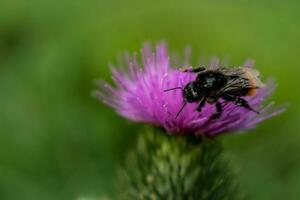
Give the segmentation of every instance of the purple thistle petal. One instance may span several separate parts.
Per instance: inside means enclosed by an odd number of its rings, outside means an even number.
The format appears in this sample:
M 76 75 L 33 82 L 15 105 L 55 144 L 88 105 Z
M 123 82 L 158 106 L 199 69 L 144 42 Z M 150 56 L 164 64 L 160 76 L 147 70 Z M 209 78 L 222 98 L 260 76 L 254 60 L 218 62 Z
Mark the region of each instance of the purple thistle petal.
M 262 105 L 265 100 L 271 95 L 275 88 L 274 81 L 270 80 L 265 86 L 257 90 L 256 94 L 245 98 L 252 107 L 260 111 L 260 115 L 231 103 L 220 101 L 223 105 L 223 112 L 221 116 L 218 120 L 209 120 L 210 116 L 215 113 L 215 109 L 214 105 L 206 104 L 201 112 L 196 112 L 197 104 L 187 104 L 178 117 L 176 118 L 178 112 L 184 102 L 181 89 L 165 92 L 164 90 L 177 87 L 183 88 L 187 83 L 194 80 L 196 75 L 192 73 L 186 73 L 171 67 L 171 63 L 184 63 L 185 67 L 189 66 L 188 62 L 191 53 L 190 49 L 187 49 L 185 58 L 182 62 L 176 58 L 170 60 L 165 43 L 159 43 L 156 47 L 156 53 L 152 52 L 151 45 L 147 43 L 142 50 L 142 66 L 140 66 L 136 53 L 132 56 L 126 55 L 127 67 L 127 71 L 123 71 L 119 68 L 111 67 L 112 77 L 115 83 L 115 87 L 101 81 L 96 83 L 100 87 L 100 91 L 95 92 L 95 96 L 103 101 L 108 105 L 114 108 L 118 113 L 124 117 L 134 121 L 148 123 L 165 128 L 169 134 L 188 134 L 214 136 L 232 131 L 240 131 L 252 128 L 258 123 L 264 120 L 272 117 L 284 111 L 284 107 L 275 108 L 272 103 L 264 107 Z M 214 57 L 208 66 L 212 69 L 217 69 L 220 65 L 220 60 Z M 251 60 L 247 60 L 242 66 L 252 68 L 255 62 Z
M 250 68 L 254 67 L 255 61 L 251 59 L 248 59 L 244 62 L 243 66 L 246 67 L 250 67 Z

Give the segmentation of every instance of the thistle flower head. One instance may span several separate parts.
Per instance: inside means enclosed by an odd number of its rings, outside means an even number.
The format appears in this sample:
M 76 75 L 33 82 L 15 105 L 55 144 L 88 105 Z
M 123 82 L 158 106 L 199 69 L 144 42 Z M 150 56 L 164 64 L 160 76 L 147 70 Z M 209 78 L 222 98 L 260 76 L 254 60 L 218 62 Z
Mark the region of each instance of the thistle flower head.
M 258 89 L 255 95 L 245 97 L 251 107 L 259 111 L 259 114 L 239 106 L 231 102 L 224 102 L 222 114 L 219 119 L 213 120 L 209 119 L 215 112 L 215 105 L 206 104 L 200 112 L 196 111 L 198 103 L 188 103 L 177 117 L 178 112 L 182 106 L 184 102 L 182 90 L 164 91 L 167 89 L 177 87 L 183 88 L 188 83 L 195 80 L 197 74 L 183 72 L 178 69 L 182 65 L 174 64 L 178 58 L 171 58 L 170 60 L 165 43 L 159 43 L 156 47 L 155 54 L 148 43 L 142 48 L 142 63 L 138 62 L 137 56 L 127 56 L 127 64 L 125 69 L 118 67 L 112 67 L 112 77 L 115 83 L 115 87 L 99 80 L 100 90 L 95 93 L 105 103 L 113 108 L 122 116 L 134 121 L 148 123 L 162 127 L 170 134 L 189 134 L 211 136 L 234 131 L 240 131 L 254 127 L 257 123 L 283 112 L 284 108 L 275 108 L 273 103 L 263 106 L 263 102 L 271 95 L 275 87 L 273 81 L 268 81 L 266 85 Z M 219 67 L 219 63 L 217 59 L 212 59 L 208 67 L 215 69 Z M 247 60 L 243 66 L 252 67 L 253 63 Z M 186 60 L 183 65 L 189 66 Z

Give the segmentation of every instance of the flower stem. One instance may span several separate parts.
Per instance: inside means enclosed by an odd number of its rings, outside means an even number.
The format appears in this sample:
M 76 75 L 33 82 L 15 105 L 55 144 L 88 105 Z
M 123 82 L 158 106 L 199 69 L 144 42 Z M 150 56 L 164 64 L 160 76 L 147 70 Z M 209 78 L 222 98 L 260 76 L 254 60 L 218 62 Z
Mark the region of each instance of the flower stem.
M 122 199 L 149 199 L 154 200 L 158 199 L 199 200 L 225 200 L 242 199 L 237 185 L 228 164 L 223 157 L 223 149 L 221 143 L 214 139 L 198 138 L 193 137 L 168 135 L 160 130 L 150 128 L 142 132 L 139 136 L 135 147 L 132 151 L 128 153 L 124 167 L 121 174 Z

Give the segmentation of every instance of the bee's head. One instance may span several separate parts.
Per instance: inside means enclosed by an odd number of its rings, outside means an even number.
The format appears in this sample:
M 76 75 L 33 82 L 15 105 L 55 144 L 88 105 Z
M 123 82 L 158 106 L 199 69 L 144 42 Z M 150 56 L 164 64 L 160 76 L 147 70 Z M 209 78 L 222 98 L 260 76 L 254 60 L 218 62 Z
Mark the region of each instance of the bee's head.
M 183 96 L 186 102 L 190 103 L 197 102 L 198 102 L 200 98 L 199 91 L 197 91 L 197 88 L 194 81 L 190 82 L 184 87 L 183 92 Z
M 179 87 L 170 88 L 165 90 L 164 91 L 166 92 L 174 90 L 181 89 L 183 93 L 183 96 L 184 100 L 183 104 L 177 114 L 176 117 L 177 118 L 188 102 L 189 103 L 198 102 L 201 97 L 197 88 L 198 88 L 194 81 L 190 82 L 183 88 Z

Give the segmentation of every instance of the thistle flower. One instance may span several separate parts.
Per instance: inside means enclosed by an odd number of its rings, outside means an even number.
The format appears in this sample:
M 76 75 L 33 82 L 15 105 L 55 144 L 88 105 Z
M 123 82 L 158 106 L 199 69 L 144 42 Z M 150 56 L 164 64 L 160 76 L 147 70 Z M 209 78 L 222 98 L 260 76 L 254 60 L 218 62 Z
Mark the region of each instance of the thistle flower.
M 215 106 L 206 104 L 200 113 L 196 111 L 197 104 L 188 104 L 176 119 L 176 115 L 182 106 L 183 101 L 182 91 L 178 90 L 167 92 L 163 90 L 174 87 L 183 87 L 189 82 L 195 80 L 196 74 L 182 72 L 176 68 L 183 66 L 173 65 L 173 61 L 179 60 L 176 58 L 170 60 L 165 43 L 159 43 L 156 47 L 156 51 L 154 54 L 149 44 L 145 45 L 142 50 L 142 63 L 140 64 L 136 55 L 127 57 L 127 69 L 112 67 L 112 77 L 116 86 L 112 86 L 102 81 L 99 81 L 100 91 L 95 92 L 95 95 L 117 111 L 122 116 L 134 121 L 148 123 L 164 128 L 170 134 L 192 134 L 197 135 L 213 136 L 234 131 L 240 131 L 252 128 L 258 123 L 281 113 L 285 109 L 282 107 L 275 107 L 273 102 L 265 106 L 262 105 L 267 98 L 271 95 L 275 88 L 274 82 L 270 80 L 261 88 L 257 90 L 256 94 L 245 98 L 253 108 L 259 111 L 259 114 L 238 106 L 232 103 L 227 103 L 223 108 L 223 112 L 220 118 L 216 120 L 209 120 L 210 116 L 215 113 Z M 220 66 L 217 58 L 210 61 L 208 68 L 216 68 Z M 247 60 L 243 66 L 252 67 L 253 63 Z M 185 60 L 184 65 L 189 66 Z

